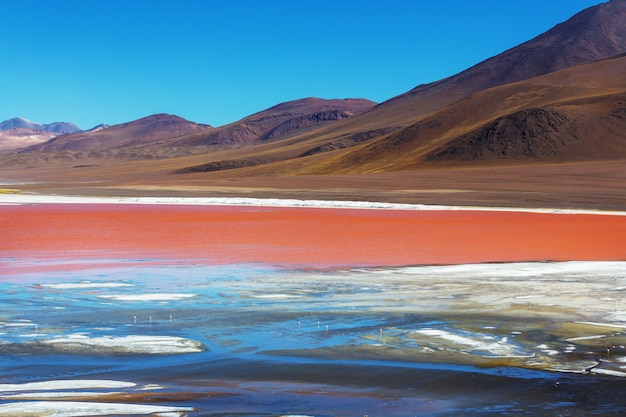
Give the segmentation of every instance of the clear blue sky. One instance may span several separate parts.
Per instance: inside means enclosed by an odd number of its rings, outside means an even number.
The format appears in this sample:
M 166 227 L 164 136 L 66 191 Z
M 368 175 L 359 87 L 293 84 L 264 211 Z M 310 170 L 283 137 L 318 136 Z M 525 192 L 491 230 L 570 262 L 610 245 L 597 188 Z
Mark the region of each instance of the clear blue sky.
M 0 0 L 0 121 L 17 116 L 43 123 L 69 120 L 85 130 L 101 123 L 118 124 L 156 113 L 171 113 L 199 123 L 221 126 L 281 102 L 307 97 L 336 98 L 361 97 L 380 102 L 407 91 L 415 86 L 447 77 L 538 35 L 586 8 L 604 1 L 600 0 L 360 0 L 319 2 L 275 0 L 242 1 L 238 0 Z

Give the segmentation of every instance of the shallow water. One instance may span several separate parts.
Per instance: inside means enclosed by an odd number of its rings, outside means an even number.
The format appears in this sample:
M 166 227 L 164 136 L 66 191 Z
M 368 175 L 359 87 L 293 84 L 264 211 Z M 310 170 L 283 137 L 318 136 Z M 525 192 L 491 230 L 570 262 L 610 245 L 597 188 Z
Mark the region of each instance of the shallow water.
M 626 262 L 580 262 L 493 264 L 328 270 L 287 270 L 264 265 L 215 265 L 198 260 L 138 259 L 97 259 L 73 260 L 38 261 L 35 270 L 28 259 L 4 259 L 0 273 L 0 417 L 28 410 L 39 416 L 54 408 L 59 415 L 264 416 L 297 415 L 328 416 L 568 415 L 623 415 L 626 411 L 626 291 Z M 76 401 L 90 404 L 92 414 L 71 414 Z M 137 405 L 166 407 L 137 409 Z

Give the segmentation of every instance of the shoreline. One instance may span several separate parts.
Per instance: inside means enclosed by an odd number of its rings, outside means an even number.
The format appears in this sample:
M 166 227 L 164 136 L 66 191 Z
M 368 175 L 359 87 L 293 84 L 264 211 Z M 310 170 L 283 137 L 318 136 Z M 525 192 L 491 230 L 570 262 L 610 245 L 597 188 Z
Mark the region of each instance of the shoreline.
M 0 195 L 0 205 L 55 204 L 116 204 L 125 205 L 129 204 L 148 205 L 210 206 L 278 207 L 293 208 L 352 209 L 400 210 L 411 211 L 483 211 L 558 214 L 573 214 L 626 216 L 626 211 L 547 208 L 499 207 L 414 204 L 394 203 L 365 201 L 265 198 L 235 197 L 121 197 L 77 196 L 32 194 L 9 193 Z

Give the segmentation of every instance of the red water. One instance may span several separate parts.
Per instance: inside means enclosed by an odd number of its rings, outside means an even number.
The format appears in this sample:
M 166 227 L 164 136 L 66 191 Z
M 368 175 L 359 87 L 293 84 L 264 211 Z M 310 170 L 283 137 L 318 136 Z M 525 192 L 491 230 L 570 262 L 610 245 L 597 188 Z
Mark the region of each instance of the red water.
M 182 259 L 203 258 L 215 263 L 260 262 L 288 266 L 334 267 L 351 266 L 398 266 L 402 265 L 555 260 L 626 260 L 626 216 L 480 211 L 402 211 L 396 210 L 199 206 L 96 204 L 0 205 L 0 258 L 13 256 L 34 258 L 81 257 L 100 257 L 104 254 L 114 257 L 129 258 L 148 255 Z

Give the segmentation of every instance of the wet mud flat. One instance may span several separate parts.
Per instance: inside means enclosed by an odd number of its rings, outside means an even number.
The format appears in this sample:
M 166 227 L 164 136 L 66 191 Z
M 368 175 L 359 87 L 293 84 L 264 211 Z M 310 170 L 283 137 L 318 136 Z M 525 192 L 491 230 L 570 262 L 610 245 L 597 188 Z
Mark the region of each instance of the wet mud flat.
M 0 307 L 0 416 L 72 416 L 95 415 L 169 416 L 272 416 L 291 415 L 334 416 L 571 415 L 623 415 L 626 411 L 626 267 L 625 261 L 496 263 L 403 267 L 327 268 L 274 267 L 266 264 L 219 264 L 195 259 L 109 257 L 60 259 L 4 258 L 0 267 L 2 299 Z

